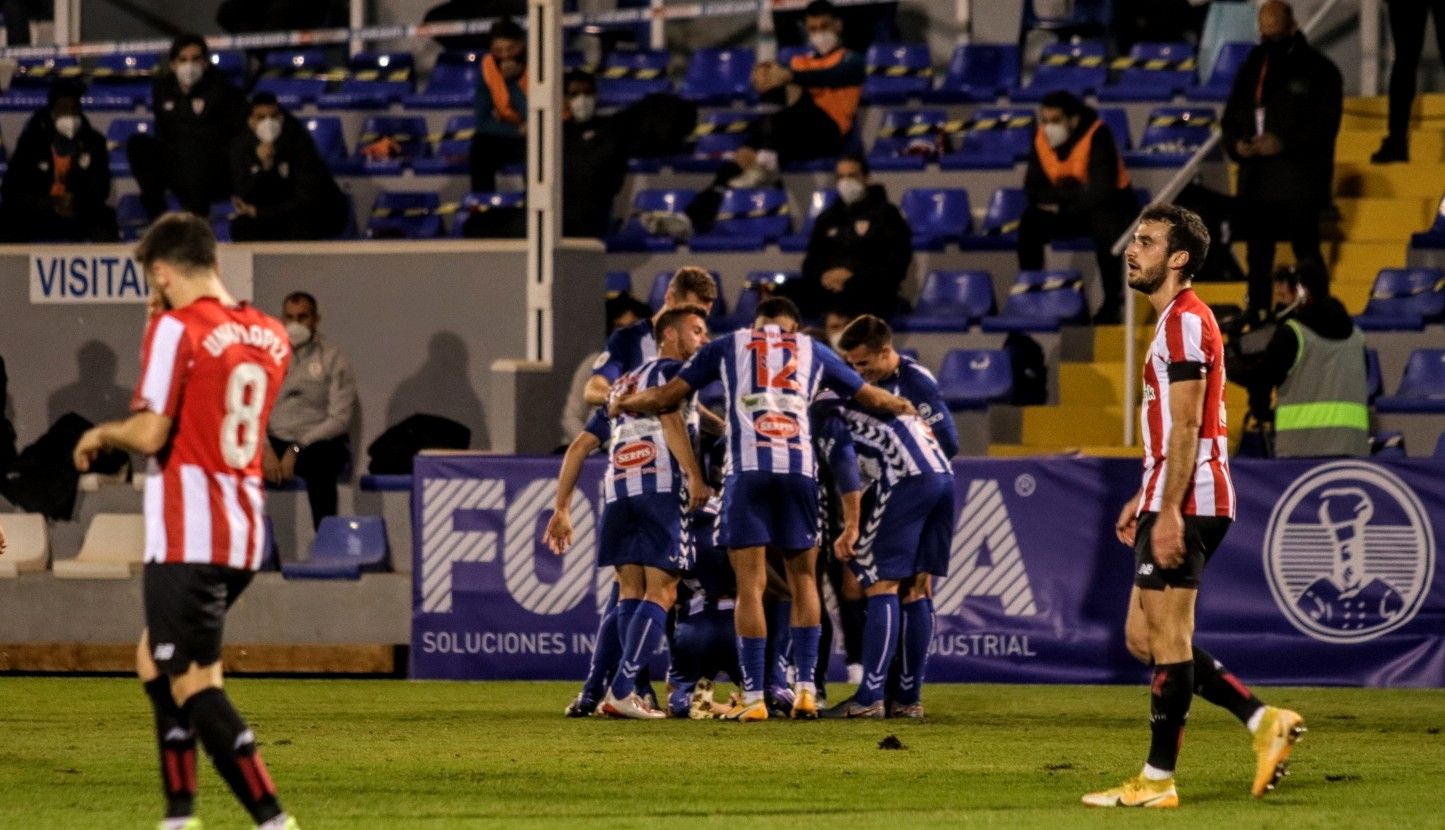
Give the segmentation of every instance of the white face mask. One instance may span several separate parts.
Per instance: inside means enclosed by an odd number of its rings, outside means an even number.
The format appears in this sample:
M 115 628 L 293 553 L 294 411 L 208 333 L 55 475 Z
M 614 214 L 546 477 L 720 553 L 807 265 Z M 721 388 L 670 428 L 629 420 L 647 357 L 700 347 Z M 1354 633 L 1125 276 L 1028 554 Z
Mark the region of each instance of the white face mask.
M 61 116 L 54 119 L 55 128 L 57 133 L 67 139 L 73 139 L 78 132 L 80 125 L 80 118 L 77 116 Z
M 583 123 L 591 120 L 596 113 L 596 97 L 591 95 L 579 94 L 568 99 L 568 105 L 574 121 Z
M 830 53 L 838 46 L 838 35 L 831 31 L 818 31 L 809 35 L 809 41 L 810 45 L 818 54 L 823 55 Z
M 836 185 L 836 189 L 843 202 L 847 204 L 854 204 L 861 200 L 866 193 L 867 186 L 858 179 L 850 177 L 839 179 Z
M 289 341 L 295 349 L 307 343 L 312 339 L 313 333 L 310 328 L 296 321 L 287 321 L 285 326 Z
M 204 64 L 199 61 L 180 61 L 174 64 L 174 71 L 178 80 L 183 87 L 189 88 L 199 81 L 204 72 Z
M 264 143 L 272 143 L 279 137 L 282 131 L 282 120 L 279 118 L 268 118 L 261 118 L 256 124 L 253 131 L 260 141 Z
M 1067 124 L 1055 122 L 1044 124 L 1042 128 L 1045 138 L 1050 147 L 1056 148 L 1063 144 L 1069 136 L 1070 130 Z

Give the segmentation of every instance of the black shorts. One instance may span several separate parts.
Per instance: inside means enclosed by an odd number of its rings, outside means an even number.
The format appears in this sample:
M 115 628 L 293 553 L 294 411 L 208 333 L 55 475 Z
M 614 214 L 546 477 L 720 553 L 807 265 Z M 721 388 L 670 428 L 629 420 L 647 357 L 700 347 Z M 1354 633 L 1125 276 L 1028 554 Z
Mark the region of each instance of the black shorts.
M 225 614 L 253 579 L 254 572 L 216 565 L 147 563 L 143 570 L 143 601 L 152 659 L 164 675 L 182 675 L 192 663 L 205 667 L 220 660 Z
M 1198 589 L 1205 565 L 1224 539 L 1232 520 L 1225 517 L 1184 516 L 1185 560 L 1181 566 L 1171 569 L 1160 568 L 1153 556 L 1151 540 L 1152 527 L 1159 514 L 1145 511 L 1140 516 L 1137 524 L 1135 545 L 1136 561 L 1134 584 L 1143 589 L 1162 590 L 1166 587 Z

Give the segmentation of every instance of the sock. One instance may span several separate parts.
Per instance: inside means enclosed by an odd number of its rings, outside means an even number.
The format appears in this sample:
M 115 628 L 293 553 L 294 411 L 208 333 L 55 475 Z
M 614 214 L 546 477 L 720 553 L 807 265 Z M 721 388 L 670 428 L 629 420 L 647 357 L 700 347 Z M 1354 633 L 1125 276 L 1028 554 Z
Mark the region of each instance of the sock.
M 749 703 L 762 699 L 764 688 L 767 637 L 737 637 L 739 665 L 742 675 L 745 702 Z
M 900 669 L 897 688 L 893 696 L 894 701 L 902 705 L 918 704 L 921 699 L 921 686 L 925 678 L 929 649 L 933 638 L 934 618 L 932 600 L 927 598 L 901 605 L 902 631 L 899 651 L 900 655 Z
M 768 625 L 768 650 L 765 668 L 764 689 L 770 691 L 788 689 L 788 668 L 790 664 L 791 638 L 790 622 L 791 602 L 786 600 L 772 602 L 768 607 L 769 618 Z
M 1141 773 L 1145 779 L 1153 781 L 1160 781 L 1170 779 L 1173 775 L 1173 771 L 1158 769 L 1146 763 Z
M 161 779 L 166 802 L 165 818 L 184 818 L 193 815 L 196 784 L 195 734 L 186 715 L 176 703 L 171 692 L 169 677 L 161 676 L 143 684 L 144 691 L 151 700 L 155 718 L 157 742 L 159 747 Z
M 818 660 L 812 673 L 812 677 L 818 698 L 822 699 L 826 697 L 826 679 L 831 660 L 834 631 L 830 616 L 825 608 L 821 617 L 821 631 L 818 649 Z
M 621 663 L 611 686 L 613 698 L 620 700 L 632 694 L 637 688 L 636 682 L 641 667 L 649 661 L 665 634 L 667 611 L 661 606 L 651 601 L 640 601 L 631 618 L 631 623 L 623 646 Z
M 795 626 L 791 628 L 792 654 L 797 671 L 797 687 L 816 692 L 816 686 L 813 679 L 818 662 L 818 656 L 822 630 L 820 625 L 812 626 Z
M 855 702 L 866 706 L 871 705 L 882 699 L 890 666 L 897 647 L 900 622 L 900 599 L 895 593 L 868 597 L 866 622 L 864 630 L 862 658 L 864 670 L 864 677 L 854 696 Z
M 600 700 L 607 687 L 610 676 L 614 674 L 622 652 L 622 643 L 619 636 L 616 618 L 618 611 L 618 604 L 613 602 L 601 619 L 596 635 L 594 651 L 583 687 L 584 694 L 594 700 Z
M 1247 726 L 1257 713 L 1263 710 L 1264 704 L 1243 684 L 1218 661 L 1207 652 L 1196 645 L 1193 649 L 1194 681 L 1194 692 L 1209 702 L 1226 709 Z
M 258 825 L 282 813 L 273 784 L 257 749 L 254 735 L 236 711 L 221 688 L 207 688 L 191 697 L 184 707 L 199 738 L 217 771 Z
M 862 642 L 867 603 L 866 599 L 840 601 L 839 607 L 840 620 L 843 631 L 844 647 L 846 662 L 850 664 L 860 664 L 862 659 Z
M 265 822 L 257 827 L 257 830 L 284 830 L 288 816 L 283 812 Z
M 642 602 L 642 599 L 622 599 L 618 602 L 614 618 L 618 647 L 618 665 L 614 670 L 611 683 L 615 684 L 618 676 L 621 672 L 621 663 L 624 658 L 624 651 L 632 620 Z M 632 686 L 636 686 L 636 675 L 634 675 Z
M 1175 769 L 1190 706 L 1194 684 L 1194 661 L 1156 665 L 1151 686 L 1151 740 L 1147 763 L 1156 770 L 1172 773 Z

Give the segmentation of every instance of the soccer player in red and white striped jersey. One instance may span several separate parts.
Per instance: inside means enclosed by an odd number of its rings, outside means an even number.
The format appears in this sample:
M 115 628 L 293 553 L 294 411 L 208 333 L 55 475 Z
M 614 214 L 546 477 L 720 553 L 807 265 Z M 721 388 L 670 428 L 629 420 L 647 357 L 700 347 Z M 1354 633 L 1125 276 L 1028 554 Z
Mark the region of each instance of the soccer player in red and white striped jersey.
M 188 214 L 167 214 L 154 223 L 134 253 L 148 278 L 153 312 L 143 341 L 141 377 L 128 419 L 98 425 L 83 436 L 74 450 L 76 468 L 84 471 L 102 449 L 119 449 L 149 456 L 144 502 L 146 536 L 143 590 L 146 624 L 137 653 L 137 670 L 155 711 L 163 787 L 167 802 L 163 830 L 199 827 L 192 810 L 196 790 L 195 747 L 197 736 L 219 772 L 259 826 L 269 830 L 296 827 L 296 821 L 283 812 L 253 735 L 222 690 L 221 639 L 225 615 L 261 565 L 265 537 L 260 455 L 270 411 L 292 355 L 283 324 L 230 295 L 218 276 L 215 239 L 207 221 Z
M 1147 296 L 1159 319 L 1144 364 L 1144 406 L 1140 414 L 1145 448 L 1142 488 L 1121 511 L 1116 529 L 1119 540 L 1135 550 L 1136 570 L 1125 626 L 1126 643 L 1131 653 L 1154 670 L 1151 692 L 1151 746 L 1142 772 L 1117 787 L 1084 796 L 1086 806 L 1178 807 L 1174 771 L 1193 694 L 1228 709 L 1253 732 L 1257 763 L 1251 791 L 1256 798 L 1272 788 L 1281 776 L 1303 724 L 1299 714 L 1263 704 L 1213 657 L 1192 643 L 1196 597 L 1204 567 L 1223 539 L 1235 514 L 1235 496 L 1228 465 L 1223 340 L 1212 312 L 1190 287 L 1209 247 L 1209 234 L 1197 214 L 1174 206 L 1154 206 L 1143 212 L 1127 254 L 1129 286 Z

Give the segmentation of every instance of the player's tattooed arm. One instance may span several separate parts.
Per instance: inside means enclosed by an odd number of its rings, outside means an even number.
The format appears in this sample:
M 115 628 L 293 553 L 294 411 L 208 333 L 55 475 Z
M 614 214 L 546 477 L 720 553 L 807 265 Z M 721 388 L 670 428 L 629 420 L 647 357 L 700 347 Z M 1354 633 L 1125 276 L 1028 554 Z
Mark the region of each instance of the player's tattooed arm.
M 842 524 L 834 545 L 834 553 L 840 561 L 848 561 L 855 557 L 854 546 L 858 540 L 861 509 L 861 490 L 840 494 L 840 503 L 842 510 Z
M 586 456 L 599 447 L 600 443 L 593 433 L 584 431 L 577 436 L 567 449 L 558 478 L 558 486 L 553 513 L 544 530 L 543 541 L 557 556 L 563 554 L 571 544 L 572 530 L 570 515 L 571 498 L 576 486 Z
M 659 416 L 667 448 L 678 462 L 685 478 L 688 494 L 688 512 L 699 510 L 712 495 L 693 450 L 685 422 L 679 412 L 674 411 Z
M 106 422 L 92 428 L 84 433 L 73 451 L 73 461 L 77 471 L 86 472 L 97 455 L 104 450 L 115 449 L 145 455 L 154 455 L 165 446 L 171 431 L 172 419 L 154 412 L 142 411 L 134 414 L 124 420 Z
M 911 402 L 904 398 L 887 392 L 871 384 L 864 384 L 854 396 L 856 400 L 867 408 L 891 413 L 895 415 L 915 415 L 918 413 Z
M 667 384 L 612 400 L 609 404 L 608 412 L 611 417 L 615 417 L 624 411 L 643 413 L 656 413 L 670 410 L 677 406 L 692 390 L 688 383 L 679 377 L 673 377 Z

